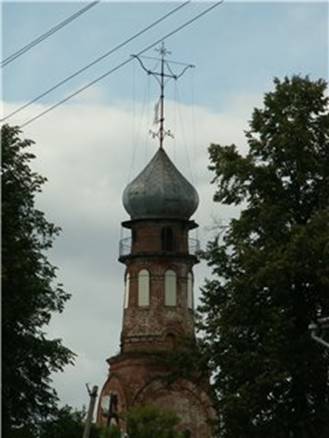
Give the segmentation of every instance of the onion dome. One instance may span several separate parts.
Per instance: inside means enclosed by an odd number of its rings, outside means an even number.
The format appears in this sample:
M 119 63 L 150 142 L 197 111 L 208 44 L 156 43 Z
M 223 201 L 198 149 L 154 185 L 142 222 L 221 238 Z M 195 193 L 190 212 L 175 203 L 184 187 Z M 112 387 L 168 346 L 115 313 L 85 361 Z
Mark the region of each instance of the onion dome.
M 123 194 L 123 204 L 131 219 L 149 219 L 162 218 L 189 219 L 196 210 L 199 202 L 199 198 L 196 190 L 179 171 L 172 162 L 164 150 L 160 148 L 141 173 L 131 182 L 127 186 Z

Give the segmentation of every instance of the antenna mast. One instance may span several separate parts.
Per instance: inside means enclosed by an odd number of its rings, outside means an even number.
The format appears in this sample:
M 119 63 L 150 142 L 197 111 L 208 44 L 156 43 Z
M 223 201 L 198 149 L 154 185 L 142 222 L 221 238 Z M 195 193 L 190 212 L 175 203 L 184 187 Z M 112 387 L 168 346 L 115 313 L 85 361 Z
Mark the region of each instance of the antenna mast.
M 160 86 L 160 97 L 158 102 L 155 107 L 155 116 L 154 123 L 160 124 L 157 131 L 150 130 L 150 134 L 154 137 L 159 137 L 159 146 L 161 150 L 163 147 L 164 138 L 167 136 L 174 137 L 170 130 L 165 130 L 164 121 L 165 123 L 164 98 L 164 91 L 166 83 L 165 79 L 167 79 L 167 83 L 170 79 L 178 80 L 185 72 L 189 68 L 193 68 L 195 65 L 177 62 L 166 59 L 166 55 L 171 54 L 171 52 L 167 50 L 163 40 L 161 46 L 155 50 L 160 53 L 160 59 L 158 58 L 144 56 L 143 58 L 151 59 L 155 59 L 161 62 L 160 72 L 149 70 L 144 64 L 140 56 L 136 55 L 131 55 L 138 60 L 141 66 L 148 75 L 152 75 L 156 79 Z M 169 64 L 177 64 L 185 66 L 179 74 L 175 74 Z M 160 115 L 158 118 L 158 109 L 160 105 Z

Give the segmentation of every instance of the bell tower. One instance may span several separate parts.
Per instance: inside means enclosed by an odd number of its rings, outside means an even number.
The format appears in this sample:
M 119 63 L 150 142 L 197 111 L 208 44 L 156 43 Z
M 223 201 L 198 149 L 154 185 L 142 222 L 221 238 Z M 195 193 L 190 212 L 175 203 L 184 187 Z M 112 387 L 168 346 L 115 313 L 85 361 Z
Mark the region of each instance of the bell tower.
M 97 415 L 98 424 L 116 423 L 124 431 L 125 425 L 121 415 L 134 405 L 154 405 L 161 408 L 174 410 L 181 420 L 178 429 L 185 432 L 187 437 L 200 438 L 208 438 L 212 436 L 210 422 L 214 417 L 213 411 L 208 393 L 209 383 L 183 378 L 177 378 L 169 384 L 167 378 L 171 371 L 159 358 L 178 350 L 187 341 L 192 344 L 195 338 L 194 330 L 193 267 L 198 261 L 197 255 L 199 247 L 198 240 L 190 238 L 189 232 L 198 226 L 191 218 L 198 206 L 199 200 L 197 192 L 171 161 L 163 147 L 163 140 L 166 133 L 164 126 L 164 105 L 163 98 L 164 60 L 167 53 L 162 45 L 160 50 L 162 61 L 159 84 L 161 88 L 159 130 L 153 134 L 159 138 L 159 148 L 151 160 L 136 178 L 128 184 L 123 194 L 123 204 L 130 218 L 121 225 L 130 231 L 130 237 L 121 240 L 120 245 L 119 261 L 126 265 L 124 294 L 124 306 L 120 353 L 108 360 L 110 368 L 108 378 L 102 390 Z
M 197 261 L 195 251 L 198 247 L 196 240 L 192 241 L 188 236 L 189 230 L 197 226 L 195 222 L 188 219 L 198 206 L 198 193 L 175 167 L 163 149 L 160 148 L 141 174 L 128 185 L 123 195 L 123 203 L 132 219 L 121 224 L 131 230 L 131 239 L 122 241 L 119 260 L 127 265 L 123 326 L 121 340 L 123 352 L 165 350 L 174 346 L 179 337 L 194 339 L 193 302 L 193 278 L 192 267 Z

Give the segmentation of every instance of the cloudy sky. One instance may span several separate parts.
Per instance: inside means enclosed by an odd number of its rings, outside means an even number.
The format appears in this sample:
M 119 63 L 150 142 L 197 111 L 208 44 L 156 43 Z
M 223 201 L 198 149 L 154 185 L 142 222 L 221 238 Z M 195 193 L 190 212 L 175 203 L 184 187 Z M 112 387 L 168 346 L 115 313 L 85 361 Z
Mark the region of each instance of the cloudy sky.
M 22 135 L 35 141 L 34 151 L 37 156 L 33 167 L 49 179 L 38 201 L 38 206 L 47 213 L 48 219 L 61 226 L 63 230 L 50 254 L 51 261 L 59 268 L 58 278 L 72 295 L 63 314 L 54 316 L 48 331 L 50 337 L 59 337 L 77 354 L 76 367 L 67 367 L 64 373 L 53 377 L 61 402 L 80 407 L 88 402 L 84 383 L 103 385 L 107 374 L 105 359 L 118 352 L 121 326 L 124 267 L 117 261 L 119 240 L 122 235 L 119 223 L 128 217 L 121 204 L 121 195 L 125 186 L 145 165 L 156 151 L 157 144 L 148 134 L 153 118 L 153 108 L 158 96 L 157 83 L 146 75 L 134 61 L 126 66 L 33 123 L 25 127 Z M 243 131 L 247 128 L 253 108 L 262 105 L 263 93 L 272 89 L 272 77 L 296 74 L 328 79 L 328 4 L 311 2 L 227 2 L 166 41 L 172 59 L 197 65 L 183 76 L 178 83 L 168 83 L 166 109 L 168 126 L 175 134 L 175 139 L 166 140 L 166 150 L 177 166 L 196 187 L 199 192 L 201 203 L 195 218 L 200 225 L 198 236 L 203 247 L 214 232 L 214 225 L 225 222 L 239 212 L 212 202 L 214 188 L 210 185 L 211 175 L 207 169 L 207 148 L 211 142 L 225 144 L 236 143 L 242 151 L 247 151 Z M 126 3 L 102 2 L 69 25 L 2 69 L 2 98 L 4 115 L 14 110 L 140 30 L 175 7 L 173 2 L 134 2 Z M 77 2 L 7 2 L 2 4 L 3 42 L 3 59 L 84 6 Z M 77 89 L 112 68 L 209 6 L 206 1 L 191 3 L 159 25 L 84 73 L 10 119 L 9 123 L 20 125 Z M 201 285 L 208 271 L 201 263 L 195 270 L 197 284 Z M 150 69 L 157 66 L 151 60 Z M 146 55 L 155 56 L 151 49 Z

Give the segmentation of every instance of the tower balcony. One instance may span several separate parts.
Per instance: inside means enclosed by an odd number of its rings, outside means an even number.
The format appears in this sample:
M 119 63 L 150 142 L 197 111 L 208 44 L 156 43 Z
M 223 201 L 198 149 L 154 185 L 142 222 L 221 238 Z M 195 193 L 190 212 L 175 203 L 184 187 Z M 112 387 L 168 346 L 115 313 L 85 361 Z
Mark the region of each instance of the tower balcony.
M 164 251 L 159 249 L 158 251 L 152 251 L 152 256 L 153 255 L 161 255 L 184 256 L 188 255 L 196 257 L 198 261 L 200 258 L 200 241 L 195 238 L 188 238 L 188 251 L 184 252 L 175 250 L 169 251 Z M 119 260 L 122 261 L 128 257 L 133 256 L 147 255 L 151 255 L 150 251 L 133 251 L 132 237 L 128 237 L 120 240 L 119 245 Z
M 132 238 L 130 237 L 126 238 L 124 238 L 120 239 L 119 244 L 119 258 L 123 257 L 128 256 L 131 254 L 132 246 Z
M 196 256 L 199 260 L 200 256 L 200 252 L 201 250 L 200 243 L 199 239 L 193 238 L 189 238 L 188 241 L 188 248 L 189 254 Z

